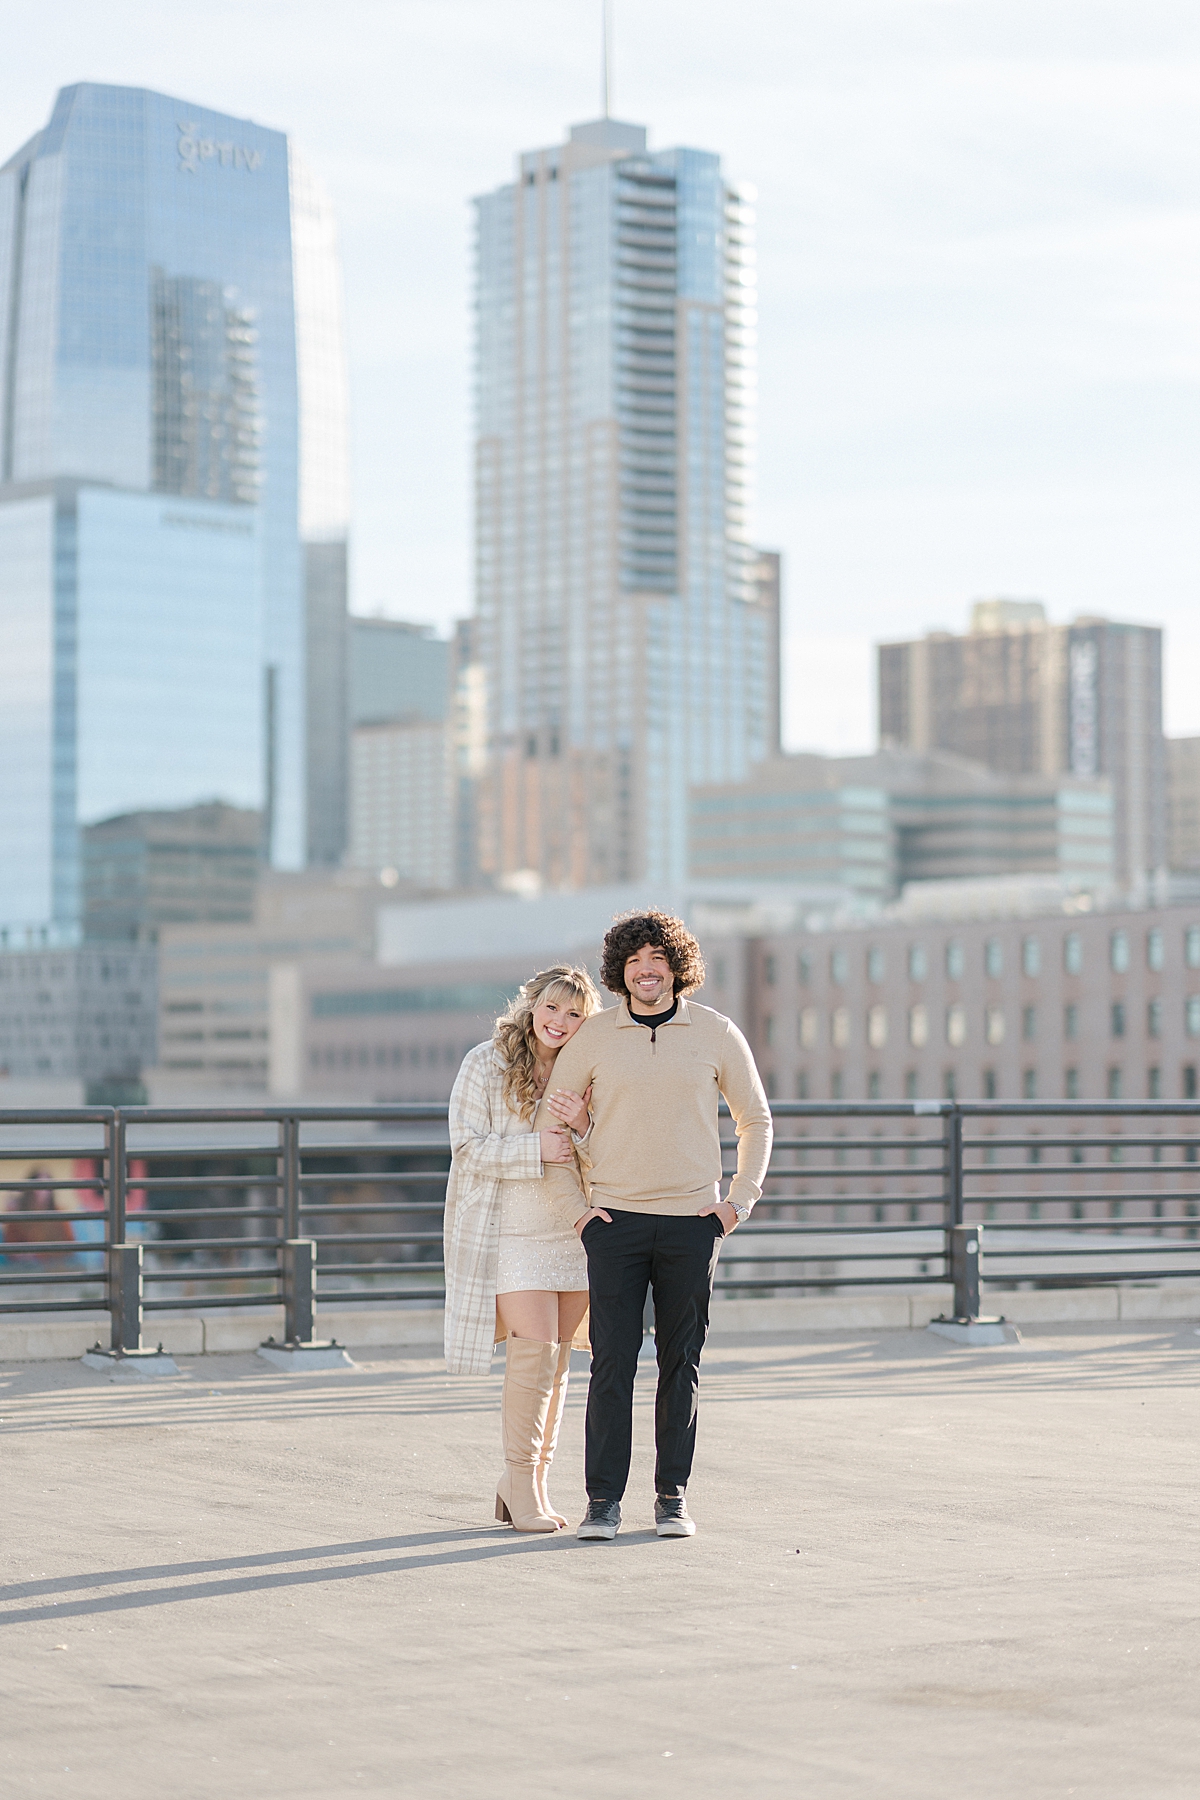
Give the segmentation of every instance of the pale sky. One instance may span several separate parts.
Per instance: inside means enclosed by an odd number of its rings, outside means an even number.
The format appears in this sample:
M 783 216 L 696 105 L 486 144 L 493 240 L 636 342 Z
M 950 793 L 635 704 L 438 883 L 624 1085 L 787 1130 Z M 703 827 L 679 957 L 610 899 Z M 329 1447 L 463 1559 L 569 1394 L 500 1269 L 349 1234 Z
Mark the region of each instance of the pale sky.
M 650 126 L 652 144 L 714 148 L 759 194 L 761 364 L 758 541 L 785 552 L 789 742 L 796 747 L 865 749 L 873 738 L 872 641 L 962 624 L 973 597 L 1041 597 L 1056 620 L 1087 610 L 1168 627 L 1168 730 L 1200 732 L 1200 418 L 1198 414 L 1200 11 L 1191 0 L 616 0 L 615 112 Z M 333 194 L 343 238 L 354 425 L 353 607 L 445 624 L 470 608 L 470 196 L 508 179 L 517 150 L 560 140 L 567 125 L 599 112 L 599 0 L 105 0 L 6 0 L 0 82 L 0 160 L 46 121 L 57 88 L 82 79 L 146 86 L 287 130 Z

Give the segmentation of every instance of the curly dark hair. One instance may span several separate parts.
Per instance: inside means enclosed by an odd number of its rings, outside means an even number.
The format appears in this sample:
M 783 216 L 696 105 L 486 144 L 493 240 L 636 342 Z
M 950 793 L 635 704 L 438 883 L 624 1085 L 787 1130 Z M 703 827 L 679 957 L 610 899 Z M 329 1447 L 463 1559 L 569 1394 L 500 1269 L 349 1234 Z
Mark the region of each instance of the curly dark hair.
M 673 975 L 675 994 L 687 994 L 701 987 L 705 979 L 705 965 L 699 945 L 680 919 L 656 910 L 618 916 L 604 938 L 600 972 L 603 985 L 614 994 L 629 997 L 623 973 L 627 960 L 646 945 L 664 950 Z

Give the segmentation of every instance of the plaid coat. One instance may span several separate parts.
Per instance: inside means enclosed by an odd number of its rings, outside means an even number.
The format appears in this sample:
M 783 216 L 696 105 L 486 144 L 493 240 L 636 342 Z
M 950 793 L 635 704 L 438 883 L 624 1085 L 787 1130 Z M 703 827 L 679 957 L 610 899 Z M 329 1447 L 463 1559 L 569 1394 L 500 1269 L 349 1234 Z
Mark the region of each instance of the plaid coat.
M 496 1306 L 501 1180 L 542 1177 L 540 1135 L 506 1105 L 503 1094 L 503 1070 L 489 1041 L 469 1051 L 460 1068 L 448 1105 L 452 1161 L 447 1187 L 444 1230 L 445 1302 L 445 1352 L 448 1371 L 453 1374 L 487 1374 L 498 1334 Z

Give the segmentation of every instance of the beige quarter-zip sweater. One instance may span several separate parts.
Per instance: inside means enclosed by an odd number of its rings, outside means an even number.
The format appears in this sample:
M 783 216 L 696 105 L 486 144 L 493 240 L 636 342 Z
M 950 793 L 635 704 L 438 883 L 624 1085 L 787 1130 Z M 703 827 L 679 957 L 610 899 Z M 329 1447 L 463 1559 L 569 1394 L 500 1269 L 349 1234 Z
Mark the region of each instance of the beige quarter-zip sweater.
M 766 1096 L 747 1042 L 733 1022 L 709 1008 L 681 998 L 676 1016 L 654 1033 L 630 1017 L 627 1001 L 588 1018 L 557 1056 L 550 1085 L 583 1094 L 590 1084 L 592 1131 L 577 1147 L 592 1206 L 686 1216 L 720 1199 L 721 1157 L 718 1130 L 718 1099 L 723 1094 L 734 1121 L 738 1141 L 737 1166 L 728 1197 L 751 1207 L 760 1196 L 772 1144 L 772 1123 Z M 584 1199 L 570 1211 L 574 1221 L 588 1209 Z

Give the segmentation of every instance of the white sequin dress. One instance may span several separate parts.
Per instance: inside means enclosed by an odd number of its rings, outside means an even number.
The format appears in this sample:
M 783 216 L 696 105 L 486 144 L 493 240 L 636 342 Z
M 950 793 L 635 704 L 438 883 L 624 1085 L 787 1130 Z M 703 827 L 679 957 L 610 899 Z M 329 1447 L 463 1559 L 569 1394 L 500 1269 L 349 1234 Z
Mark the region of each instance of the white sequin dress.
M 586 1253 L 570 1221 L 569 1202 L 577 1202 L 582 1184 L 575 1164 L 546 1164 L 541 1178 L 502 1180 L 496 1291 L 500 1294 L 525 1291 L 576 1292 L 588 1289 Z M 531 1125 L 534 1131 L 561 1128 L 542 1100 Z

